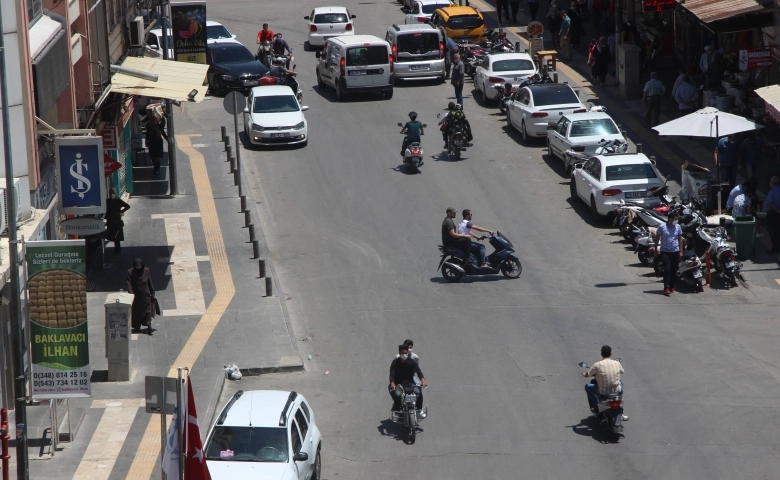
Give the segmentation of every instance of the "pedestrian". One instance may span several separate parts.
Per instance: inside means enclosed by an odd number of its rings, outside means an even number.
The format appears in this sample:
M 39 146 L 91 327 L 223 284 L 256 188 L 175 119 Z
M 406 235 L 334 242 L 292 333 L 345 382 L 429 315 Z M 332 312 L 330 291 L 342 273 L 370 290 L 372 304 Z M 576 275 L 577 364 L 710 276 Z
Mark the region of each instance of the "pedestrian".
M 738 145 L 736 141 L 736 135 L 732 134 L 721 138 L 718 142 L 715 152 L 715 163 L 719 170 L 721 183 L 728 183 L 728 190 L 731 191 L 736 184 L 736 179 L 738 163 Z
M 663 277 L 664 287 L 664 295 L 668 296 L 674 292 L 675 280 L 677 273 L 679 262 L 683 255 L 683 235 L 682 228 L 678 225 L 679 213 L 675 211 L 670 211 L 666 222 L 657 227 L 655 242 L 655 257 L 661 256 L 659 260 L 663 263 L 664 269 Z
M 665 88 L 662 82 L 658 80 L 656 71 L 650 74 L 650 80 L 644 85 L 642 102 L 647 108 L 645 116 L 646 126 L 648 128 L 653 128 L 659 124 L 661 101 L 662 96 L 665 92 Z
M 580 36 L 585 34 L 581 16 L 579 12 L 579 8 L 577 7 L 576 3 L 572 3 L 566 14 L 570 19 L 571 25 L 570 23 L 569 40 L 571 46 L 579 46 L 580 42 Z M 569 60 L 571 60 L 571 55 L 569 55 Z
M 591 69 L 591 73 L 592 81 L 595 85 L 596 81 L 596 74 L 595 67 L 596 61 L 595 57 L 596 53 L 595 52 L 598 46 L 598 42 L 596 38 L 592 38 L 592 39 L 589 45 L 588 50 L 587 64 Z
M 757 174 L 763 157 L 764 145 L 763 139 L 756 135 L 754 131 L 747 132 L 747 138 L 742 143 L 739 150 L 739 155 L 745 165 L 748 179 L 755 182 L 757 179 Z
M 601 27 L 601 6 L 602 0 L 593 0 L 591 6 L 591 15 L 593 26 L 594 31 L 599 31 Z
M 501 16 L 502 8 L 505 14 L 507 24 L 510 20 L 510 14 L 508 0 L 496 0 L 495 6 L 497 15 L 497 19 L 500 24 L 501 20 Z
M 528 4 L 531 21 L 536 21 L 536 19 L 540 6 L 539 0 L 527 0 L 527 4 Z
M 774 175 L 770 180 L 770 189 L 765 200 L 763 209 L 767 214 L 767 228 L 772 244 L 770 253 L 780 253 L 780 178 Z
M 671 93 L 672 98 L 674 98 L 677 90 L 680 85 L 685 81 L 685 78 L 687 74 L 686 68 L 684 67 L 680 67 L 678 77 L 676 78 L 672 88 Z
M 152 320 L 155 316 L 155 290 L 151 278 L 150 269 L 145 266 L 141 258 L 136 258 L 133 262 L 133 267 L 127 271 L 127 291 L 135 296 L 132 305 L 132 329 L 138 333 L 143 325 L 147 328 L 146 334 L 152 335 L 155 330 L 151 325 Z
M 595 60 L 593 70 L 594 68 L 594 82 L 599 82 L 600 86 L 604 88 L 607 72 L 608 74 L 610 56 L 609 49 L 606 43 L 606 39 L 603 35 L 599 40 L 599 41 L 594 51 L 594 58 Z
M 678 103 L 679 112 L 681 117 L 693 112 L 697 108 L 698 92 L 689 76 L 686 73 L 683 77 L 683 82 L 677 87 L 675 92 L 673 95 L 674 100 Z
M 563 57 L 570 61 L 572 59 L 570 38 L 571 24 L 571 20 L 566 12 L 560 12 L 561 22 L 559 30 L 560 46 L 562 51 Z
M 454 86 L 456 101 L 459 105 L 463 106 L 463 86 L 465 74 L 465 67 L 461 59 L 460 54 L 454 54 L 454 62 L 451 74 L 451 84 Z
M 517 15 L 520 5 L 520 1 L 518 0 L 509 0 L 513 21 L 516 24 L 518 24 Z
M 752 198 L 755 194 L 755 187 L 749 184 L 745 187 L 744 192 L 736 196 L 732 208 L 732 212 L 731 214 L 734 218 L 743 216 L 752 215 L 752 204 L 753 206 Z
M 561 13 L 557 6 L 554 0 L 551 5 L 547 15 L 548 23 L 547 22 L 548 30 L 551 32 L 553 44 L 553 49 L 557 49 L 560 45 L 559 38 L 559 33 L 561 26 Z
M 129 205 L 118 197 L 114 189 L 110 189 L 109 198 L 107 199 L 105 219 L 106 221 L 106 227 L 105 238 L 109 241 L 114 241 L 114 254 L 119 254 L 121 250 L 120 242 L 125 240 L 124 239 L 122 214 L 131 208 Z
M 155 175 L 159 175 L 161 163 L 164 153 L 163 137 L 167 142 L 168 138 L 166 131 L 166 121 L 164 117 L 158 118 L 153 112 L 146 128 L 146 142 L 149 154 L 153 164 Z
M 726 210 L 730 213 L 732 209 L 736 197 L 748 190 L 753 184 L 750 180 L 736 186 L 732 189 L 728 197 L 726 204 Z M 752 189 L 755 191 L 755 188 Z

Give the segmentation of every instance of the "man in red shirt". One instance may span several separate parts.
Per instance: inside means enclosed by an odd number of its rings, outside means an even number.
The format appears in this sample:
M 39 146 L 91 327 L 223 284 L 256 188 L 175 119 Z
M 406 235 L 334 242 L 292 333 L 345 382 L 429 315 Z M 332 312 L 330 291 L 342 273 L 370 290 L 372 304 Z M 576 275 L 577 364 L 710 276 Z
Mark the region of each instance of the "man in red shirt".
M 265 63 L 265 56 L 266 52 L 263 48 L 263 43 L 267 42 L 271 43 L 274 39 L 274 32 L 268 28 L 268 23 L 263 23 L 262 30 L 258 31 L 256 43 L 259 45 L 256 56 L 257 60 Z

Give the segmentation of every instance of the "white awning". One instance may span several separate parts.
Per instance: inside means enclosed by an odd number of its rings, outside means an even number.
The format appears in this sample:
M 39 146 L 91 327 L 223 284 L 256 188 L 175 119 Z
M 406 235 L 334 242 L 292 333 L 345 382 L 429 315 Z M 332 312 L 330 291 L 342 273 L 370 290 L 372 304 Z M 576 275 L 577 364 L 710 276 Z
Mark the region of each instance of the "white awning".
M 193 101 L 198 102 L 202 101 L 206 94 L 207 86 L 204 86 L 208 65 L 197 64 L 146 57 L 127 57 L 120 66 L 158 75 L 158 82 L 146 80 L 121 73 L 115 73 L 111 80 L 111 92 L 162 98 L 181 101 L 188 101 L 188 96 L 192 90 L 198 90 Z

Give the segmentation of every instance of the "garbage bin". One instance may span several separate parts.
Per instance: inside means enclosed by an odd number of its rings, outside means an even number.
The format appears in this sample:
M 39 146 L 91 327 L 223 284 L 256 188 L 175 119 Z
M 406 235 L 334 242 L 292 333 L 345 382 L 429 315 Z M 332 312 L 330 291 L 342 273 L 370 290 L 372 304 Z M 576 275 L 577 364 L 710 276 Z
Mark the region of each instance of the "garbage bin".
M 753 258 L 753 248 L 755 237 L 755 218 L 752 216 L 739 216 L 734 218 L 733 222 L 734 236 L 736 247 L 736 251 L 738 258 L 743 259 Z

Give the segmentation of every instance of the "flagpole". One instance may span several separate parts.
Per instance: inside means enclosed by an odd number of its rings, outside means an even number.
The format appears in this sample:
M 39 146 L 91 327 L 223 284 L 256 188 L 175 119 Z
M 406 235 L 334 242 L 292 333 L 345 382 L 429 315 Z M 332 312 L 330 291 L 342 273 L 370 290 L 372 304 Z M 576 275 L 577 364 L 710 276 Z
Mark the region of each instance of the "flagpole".
M 184 480 L 185 457 L 186 453 L 185 440 L 184 431 L 183 433 L 185 412 L 182 406 L 182 397 L 184 381 L 183 376 L 183 371 L 185 370 L 189 371 L 189 369 L 185 367 L 178 367 L 177 402 L 178 415 L 176 420 L 177 422 L 177 432 L 179 436 L 179 480 Z
M 160 455 L 161 455 L 160 459 L 164 458 L 165 452 L 165 447 L 167 438 L 166 431 L 167 433 L 166 424 L 167 408 L 166 377 L 161 377 L 162 384 L 161 397 L 162 402 L 161 419 L 161 432 L 162 442 L 161 440 L 162 449 Z M 161 461 L 161 479 L 166 480 L 167 478 L 163 464 Z

